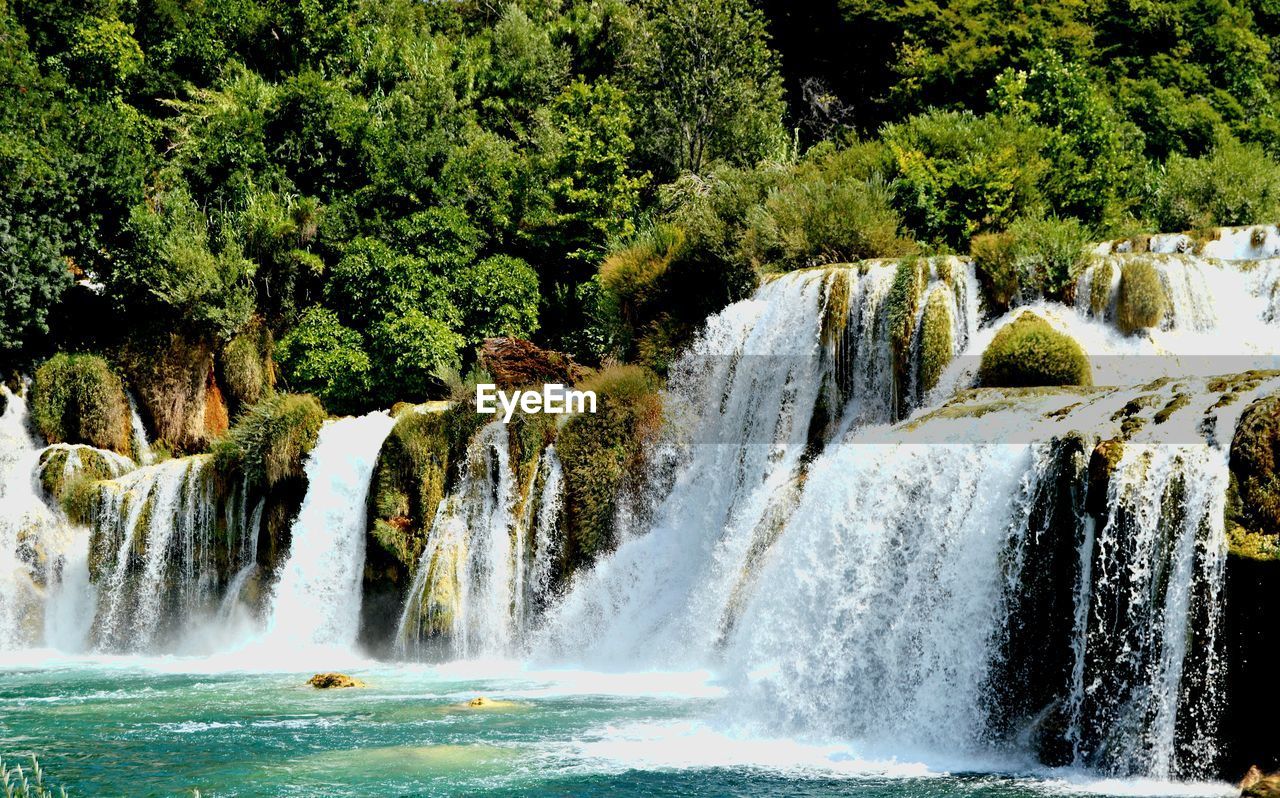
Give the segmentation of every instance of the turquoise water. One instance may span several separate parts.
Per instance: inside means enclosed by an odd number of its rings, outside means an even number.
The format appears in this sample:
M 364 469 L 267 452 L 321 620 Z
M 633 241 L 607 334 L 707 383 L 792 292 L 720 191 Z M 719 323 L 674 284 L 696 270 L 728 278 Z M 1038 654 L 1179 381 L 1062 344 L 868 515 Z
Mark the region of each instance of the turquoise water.
M 527 673 L 507 665 L 459 664 L 435 668 L 365 667 L 349 671 L 369 684 L 365 689 L 318 691 L 305 685 L 307 673 L 182 672 L 200 669 L 189 661 L 61 661 L 0 667 L 0 752 L 9 760 L 37 752 L 52 779 L 74 796 L 201 796 L 830 796 L 981 796 L 1230 794 L 1226 785 L 1183 785 L 1095 780 L 1079 774 L 1056 773 L 996 775 L 937 770 L 904 759 L 862 760 L 850 746 L 808 744 L 736 733 L 723 723 L 730 700 L 707 674 L 606 675 L 580 672 Z M 477 695 L 512 703 L 492 709 L 472 710 L 464 705 Z

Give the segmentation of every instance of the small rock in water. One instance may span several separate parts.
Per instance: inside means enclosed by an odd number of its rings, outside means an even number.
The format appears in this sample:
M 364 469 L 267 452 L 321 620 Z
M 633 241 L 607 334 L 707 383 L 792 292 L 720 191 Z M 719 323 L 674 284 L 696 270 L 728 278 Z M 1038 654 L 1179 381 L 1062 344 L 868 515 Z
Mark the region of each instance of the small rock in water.
M 306 682 L 317 689 L 329 689 L 362 687 L 366 686 L 363 682 L 348 675 L 334 672 L 317 673 Z
M 507 710 L 521 708 L 525 706 L 517 702 L 502 700 L 497 700 L 482 696 L 478 696 L 470 700 L 459 704 L 453 705 L 454 708 L 468 710 Z
M 1264 775 L 1257 766 L 1252 766 L 1245 775 L 1240 784 L 1242 798 L 1280 798 L 1280 774 Z

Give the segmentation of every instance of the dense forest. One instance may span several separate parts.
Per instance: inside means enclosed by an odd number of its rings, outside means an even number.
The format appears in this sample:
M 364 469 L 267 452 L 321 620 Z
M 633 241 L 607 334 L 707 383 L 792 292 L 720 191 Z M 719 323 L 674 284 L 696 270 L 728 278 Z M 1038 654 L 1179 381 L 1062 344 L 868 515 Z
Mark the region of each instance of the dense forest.
M 0 78 L 0 371 L 25 374 L 57 352 L 100 355 L 137 384 L 207 360 L 233 413 L 256 402 L 266 383 L 313 394 L 338 413 L 444 396 L 487 336 L 525 337 L 590 364 L 637 361 L 659 372 L 707 314 L 749 293 L 765 273 L 862 258 L 973 251 L 990 307 L 1068 291 L 1088 240 L 1280 219 L 1280 4 L 1274 0 L 830 0 L 661 0 L 2 0 Z

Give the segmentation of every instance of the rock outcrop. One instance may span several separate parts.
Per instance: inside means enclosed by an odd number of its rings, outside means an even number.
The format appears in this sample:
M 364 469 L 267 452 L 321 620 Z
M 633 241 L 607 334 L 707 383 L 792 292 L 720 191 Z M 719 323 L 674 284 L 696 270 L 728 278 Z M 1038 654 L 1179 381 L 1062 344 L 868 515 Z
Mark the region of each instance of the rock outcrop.
M 498 385 L 503 388 L 511 388 L 543 383 L 573 384 L 582 378 L 585 372 L 569 355 L 541 348 L 528 341 L 515 338 L 486 338 L 478 354 L 480 365 L 491 374 Z
M 306 683 L 317 689 L 336 689 L 366 687 L 365 683 L 345 674 L 334 672 L 315 673 Z

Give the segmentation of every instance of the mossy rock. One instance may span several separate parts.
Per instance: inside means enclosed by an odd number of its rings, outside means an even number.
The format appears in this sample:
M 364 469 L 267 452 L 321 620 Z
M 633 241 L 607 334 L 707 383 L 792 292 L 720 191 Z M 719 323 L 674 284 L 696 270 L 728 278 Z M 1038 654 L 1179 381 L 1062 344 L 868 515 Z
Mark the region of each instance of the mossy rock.
M 317 673 L 308 680 L 307 684 L 317 689 L 341 689 L 366 687 L 365 682 L 342 673 L 328 672 L 326 673 Z
M 1244 788 L 1241 794 L 1243 798 L 1280 798 L 1280 773 L 1261 778 Z
M 1105 517 L 1108 510 L 1108 496 L 1111 479 L 1124 454 L 1124 442 L 1119 439 L 1109 439 L 1098 443 L 1092 450 L 1088 467 L 1088 479 L 1087 510 L 1096 517 Z
M 924 307 L 919 336 L 919 362 L 918 369 L 919 391 L 922 396 L 934 388 L 953 355 L 954 343 L 952 333 L 953 323 L 950 291 L 938 286 L 929 295 Z
M 99 356 L 58 354 L 37 369 L 31 391 L 31 416 L 37 427 L 48 443 L 86 444 L 127 455 L 131 454 L 131 435 L 130 412 L 122 381 L 111 369 L 105 360 Z
M 578 389 L 595 391 L 598 398 L 598 412 L 571 415 L 560 430 L 556 446 L 565 473 L 567 537 L 565 551 L 567 571 L 589 563 L 615 545 L 614 524 L 619 496 L 628 484 L 628 477 L 642 473 L 645 445 L 661 428 L 662 406 L 659 394 L 660 382 L 652 372 L 637 366 L 616 366 L 604 370 L 577 385 Z
M 908 391 L 912 345 L 916 329 L 916 317 L 929 277 L 928 261 L 921 258 L 910 258 L 899 263 L 886 302 L 886 308 L 890 347 L 892 351 L 897 415 L 904 416 L 910 410 L 912 398 Z
M 78 494 L 82 484 L 112 479 L 132 469 L 134 463 L 108 451 L 82 445 L 49 447 L 41 453 L 37 469 L 37 478 L 46 497 L 66 509 L 69 501 Z M 81 513 L 68 511 L 74 521 Z M 68 462 L 74 455 L 75 459 L 68 469 Z M 78 507 L 78 502 L 70 502 L 74 506 Z
M 219 470 L 224 473 L 235 472 L 248 477 L 252 484 L 269 489 L 286 480 L 303 478 L 303 462 L 316 442 L 320 428 L 326 417 L 324 409 L 315 397 L 304 394 L 273 394 L 246 410 L 237 423 L 224 437 L 215 443 L 213 449 Z
M 1230 451 L 1231 488 L 1228 497 L 1227 519 L 1229 524 L 1236 524 L 1250 531 L 1273 536 L 1280 535 L 1280 394 L 1255 401 L 1241 416 L 1234 434 Z
M 1109 309 L 1111 298 L 1111 285 L 1114 278 L 1114 265 L 1110 259 L 1104 259 L 1095 266 L 1090 277 L 1090 292 L 1089 301 L 1091 314 L 1099 317 L 1105 315 Z
M 455 478 L 458 467 L 465 459 L 468 443 L 485 418 L 477 414 L 468 404 L 458 404 L 440 412 L 403 411 L 382 447 L 373 474 L 370 493 L 369 534 L 374 542 L 398 564 L 403 573 L 410 574 L 416 569 L 437 508 Z
M 985 387 L 1082 386 L 1092 386 L 1091 368 L 1088 358 L 1077 342 L 1067 334 L 1055 330 L 1047 321 L 1033 313 L 1025 312 L 998 332 L 982 356 L 979 371 L 979 383 Z
M 223 346 L 217 354 L 216 362 L 217 372 L 221 384 L 225 386 L 225 396 L 232 414 L 236 415 L 259 402 L 274 389 L 276 381 L 276 370 L 272 355 L 274 343 L 271 331 L 261 319 L 256 318 L 240 332 Z
M 1126 261 L 1122 266 L 1116 312 L 1116 323 L 1123 332 L 1130 334 L 1142 329 L 1157 327 L 1163 319 L 1168 306 L 1168 301 L 1160 273 L 1149 259 L 1144 258 Z
M 206 339 L 174 333 L 138 337 L 130 340 L 119 353 L 120 364 L 136 394 L 142 411 L 154 433 L 155 444 L 177 455 L 203 452 L 229 429 L 229 414 L 217 379 L 213 344 Z

